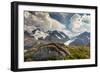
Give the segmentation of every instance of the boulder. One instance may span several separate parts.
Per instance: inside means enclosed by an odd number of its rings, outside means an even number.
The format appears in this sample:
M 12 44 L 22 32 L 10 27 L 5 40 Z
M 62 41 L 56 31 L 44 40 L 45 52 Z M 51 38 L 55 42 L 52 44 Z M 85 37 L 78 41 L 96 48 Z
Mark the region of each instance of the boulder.
M 65 56 L 70 55 L 69 51 L 67 51 L 63 48 L 58 46 L 57 44 L 53 43 L 49 44 L 48 44 L 40 47 L 33 53 L 32 58 L 33 61 L 40 61 L 53 60 L 63 60 Z

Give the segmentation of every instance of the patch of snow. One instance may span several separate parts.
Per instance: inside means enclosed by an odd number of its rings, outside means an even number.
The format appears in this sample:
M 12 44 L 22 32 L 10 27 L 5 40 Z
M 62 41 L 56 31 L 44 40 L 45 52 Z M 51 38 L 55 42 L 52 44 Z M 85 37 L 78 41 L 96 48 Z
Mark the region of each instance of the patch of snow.
M 71 39 L 73 40 L 69 40 L 63 44 L 67 46 L 68 45 L 76 39 Z
M 60 37 L 57 35 L 56 35 L 58 39 L 61 39 L 61 37 Z
M 37 41 L 39 39 L 37 38 L 41 38 L 45 39 L 48 35 L 48 34 L 41 31 L 36 30 L 38 31 L 34 32 L 36 33 L 32 35 L 34 36 Z
M 64 35 L 60 33 L 63 38 L 65 38 L 65 36 Z

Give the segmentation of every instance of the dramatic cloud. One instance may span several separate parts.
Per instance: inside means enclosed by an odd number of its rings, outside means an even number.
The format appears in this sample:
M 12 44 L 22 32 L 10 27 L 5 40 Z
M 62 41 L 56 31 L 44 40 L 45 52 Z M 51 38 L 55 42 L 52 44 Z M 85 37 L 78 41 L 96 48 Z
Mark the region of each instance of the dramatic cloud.
M 88 15 L 84 14 L 81 19 L 82 19 L 82 22 L 89 24 L 90 24 L 91 21 L 89 20 L 91 19 L 90 15 Z
M 24 30 L 28 31 L 31 35 L 32 33 L 32 31 L 38 28 L 39 29 L 43 32 L 47 32 L 49 30 L 51 31 L 56 30 L 64 32 L 64 33 L 70 37 L 72 37 L 76 36 L 85 31 L 91 32 L 90 31 L 90 24 L 91 24 L 90 22 L 91 18 L 89 14 L 85 14 L 71 13 L 63 13 L 49 12 L 51 13 L 47 12 L 36 12 L 32 13 L 34 12 L 25 11 L 24 13 L 24 17 L 25 21 Z M 60 20 L 62 19 L 64 22 L 63 24 Z
M 91 19 L 91 16 L 89 15 L 84 14 L 81 19 L 82 25 L 81 29 L 83 27 L 84 30 L 90 32 Z
M 74 14 L 71 18 L 71 27 L 73 32 L 79 32 L 79 29 L 81 25 L 80 22 L 81 24 L 80 18 L 81 20 L 81 16 L 78 14 Z
M 54 30 L 59 30 L 60 31 L 66 28 L 65 26 L 58 21 L 54 19 L 49 16 L 49 13 L 45 12 L 35 12 L 35 14 L 31 14 L 30 12 L 26 11 L 24 12 L 25 24 L 25 30 L 28 30 L 30 32 L 35 29 L 38 28 L 44 32 L 47 32 L 49 30 L 53 31 Z
M 71 18 L 70 23 L 71 21 L 71 26 L 70 24 L 72 32 L 79 33 L 86 31 L 88 31 L 89 33 L 90 29 L 90 18 L 91 20 L 90 15 L 85 15 L 87 14 L 82 15 L 78 14 L 74 14 Z

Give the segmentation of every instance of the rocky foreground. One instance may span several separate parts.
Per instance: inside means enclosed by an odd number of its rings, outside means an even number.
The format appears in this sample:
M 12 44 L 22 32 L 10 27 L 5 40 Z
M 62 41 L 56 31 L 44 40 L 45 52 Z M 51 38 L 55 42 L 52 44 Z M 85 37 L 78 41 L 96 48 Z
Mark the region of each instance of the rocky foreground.
M 24 51 L 24 61 L 41 61 L 56 60 L 63 60 L 78 59 L 89 59 L 90 57 L 90 51 L 89 46 L 76 46 L 78 47 L 75 46 L 69 47 L 62 44 L 56 43 L 51 43 L 49 44 L 41 45 L 40 44 L 38 48 L 32 48 Z
M 39 61 L 52 60 L 57 60 L 64 59 L 65 56 L 70 55 L 70 52 L 61 45 L 63 44 L 59 44 L 59 45 L 54 43 L 50 43 L 50 44 L 43 45 L 37 48 L 33 48 L 27 51 L 25 51 L 25 56 L 30 55 L 31 56 L 30 59 L 24 59 L 27 60 Z M 27 56 L 27 58 L 28 58 L 28 57 Z

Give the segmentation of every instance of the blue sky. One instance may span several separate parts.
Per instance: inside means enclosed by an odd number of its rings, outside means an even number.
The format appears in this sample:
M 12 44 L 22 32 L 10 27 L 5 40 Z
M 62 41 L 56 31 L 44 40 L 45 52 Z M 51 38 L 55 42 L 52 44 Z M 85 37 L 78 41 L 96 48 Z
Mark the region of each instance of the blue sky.
M 32 21 L 32 24 L 30 23 L 32 25 L 34 25 L 34 28 L 37 28 L 37 25 L 39 29 L 40 28 L 43 32 L 47 32 L 49 30 L 51 31 L 56 30 L 64 32 L 64 33 L 70 37 L 74 37 L 84 32 L 90 32 L 91 22 L 91 15 L 86 13 L 71 13 L 57 12 L 49 12 L 35 11 L 36 12 L 32 11 L 26 12 L 28 11 L 25 12 L 25 17 L 31 20 L 29 21 Z
M 80 30 L 80 32 L 87 31 L 89 32 L 90 31 L 90 26 L 91 24 L 90 24 L 90 20 L 92 19 L 90 18 L 90 14 L 86 14 L 86 13 L 58 13 L 58 12 L 50 12 L 50 15 L 51 17 L 59 21 L 59 22 L 61 22 L 63 25 L 65 25 L 68 30 L 72 31 L 73 30 L 73 32 L 75 31 L 73 29 L 74 26 L 77 27 L 76 29 L 77 29 L 77 31 L 76 32 L 78 32 L 78 30 Z M 76 24 L 76 26 L 74 25 L 75 22 L 79 24 Z M 84 30 L 82 31 L 82 30 Z M 73 18 L 73 19 L 72 19 Z M 73 26 L 74 25 L 74 26 Z M 77 26 L 78 26 L 78 27 Z M 79 28 L 78 28 L 79 27 Z

